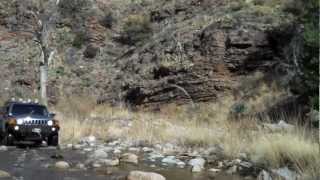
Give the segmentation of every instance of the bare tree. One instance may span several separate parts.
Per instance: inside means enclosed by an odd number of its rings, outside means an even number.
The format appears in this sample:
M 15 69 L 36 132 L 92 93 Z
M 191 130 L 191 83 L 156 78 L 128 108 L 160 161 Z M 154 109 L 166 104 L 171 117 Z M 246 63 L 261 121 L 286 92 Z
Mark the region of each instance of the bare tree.
M 39 62 L 40 90 L 40 94 L 42 102 L 47 105 L 48 101 L 47 96 L 47 89 L 48 73 L 49 63 L 52 59 L 55 51 L 50 44 L 55 27 L 57 16 L 57 8 L 60 2 L 59 0 L 41 0 L 37 1 L 29 0 L 18 0 L 16 5 L 17 9 L 16 10 L 17 26 L 13 31 L 20 31 L 30 33 L 36 43 L 39 47 L 41 53 Z

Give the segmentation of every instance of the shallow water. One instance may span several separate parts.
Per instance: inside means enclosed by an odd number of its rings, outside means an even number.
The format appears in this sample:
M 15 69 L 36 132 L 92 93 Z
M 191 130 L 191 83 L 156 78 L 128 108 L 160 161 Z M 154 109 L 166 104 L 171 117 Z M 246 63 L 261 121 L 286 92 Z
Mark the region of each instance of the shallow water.
M 163 167 L 159 166 L 151 168 L 149 163 L 149 165 L 143 162 L 138 165 L 122 164 L 118 167 L 99 169 L 77 170 L 72 168 L 66 171 L 58 170 L 46 167 L 49 164 L 54 164 L 57 160 L 50 157 L 57 153 L 61 154 L 64 158 L 63 161 L 67 161 L 73 167 L 80 162 L 84 162 L 86 158 L 85 155 L 80 152 L 74 151 L 58 151 L 53 148 L 20 149 L 11 147 L 8 151 L 0 152 L 0 169 L 8 172 L 14 177 L 7 179 L 30 180 L 103 180 L 118 180 L 122 179 L 132 170 L 138 170 L 156 172 L 161 174 L 167 178 L 167 180 L 208 180 L 212 179 L 219 180 L 241 180 L 240 177 L 223 174 L 217 174 L 214 179 L 210 174 L 204 173 L 191 173 L 190 169 L 183 169 L 172 167 Z

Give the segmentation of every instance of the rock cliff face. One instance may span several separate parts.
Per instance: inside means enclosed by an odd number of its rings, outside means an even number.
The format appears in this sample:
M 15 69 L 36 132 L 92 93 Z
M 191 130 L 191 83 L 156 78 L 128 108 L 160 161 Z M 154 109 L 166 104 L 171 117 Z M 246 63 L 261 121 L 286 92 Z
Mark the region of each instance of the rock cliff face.
M 269 73 L 281 58 L 274 47 L 268 33 L 280 19 L 273 19 L 270 15 L 253 12 L 233 7 L 225 1 L 198 0 L 186 1 L 145 1 L 130 3 L 100 0 L 87 3 L 83 8 L 70 14 L 63 12 L 68 10 L 60 7 L 70 7 L 58 5 L 60 10 L 55 23 L 55 30 L 51 40 L 52 48 L 56 52 L 50 65 L 49 74 L 50 81 L 49 86 L 50 101 L 56 102 L 60 96 L 69 95 L 91 95 L 97 98 L 98 103 L 113 103 L 124 102 L 134 105 L 154 105 L 172 102 L 182 103 L 215 100 L 218 96 L 230 92 L 238 85 L 239 78 L 244 75 L 249 75 L 256 71 Z M 40 52 L 31 34 L 15 31 L 15 19 L 31 17 L 24 17 L 15 13 L 19 5 L 13 6 L 10 0 L 1 1 L 0 22 L 0 74 L 1 82 L 0 93 L 2 97 L 15 96 L 37 96 L 38 90 L 38 68 Z M 123 34 L 128 31 L 124 28 L 130 16 L 135 16 L 134 28 L 143 22 L 140 28 L 150 27 L 150 33 L 141 40 L 134 43 L 126 43 L 123 39 Z M 130 36 L 141 36 L 142 29 L 130 31 Z M 145 22 L 139 18 L 147 17 Z

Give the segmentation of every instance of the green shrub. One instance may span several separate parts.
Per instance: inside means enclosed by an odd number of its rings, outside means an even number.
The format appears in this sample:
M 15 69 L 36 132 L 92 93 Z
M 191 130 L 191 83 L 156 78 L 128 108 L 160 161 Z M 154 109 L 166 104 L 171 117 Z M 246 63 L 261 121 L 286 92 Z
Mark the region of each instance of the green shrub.
M 148 16 L 144 15 L 129 15 L 125 21 L 123 28 L 122 37 L 122 42 L 128 44 L 135 44 L 148 38 L 152 35 L 152 29 L 150 19 Z
M 73 15 L 80 12 L 86 7 L 89 5 L 89 1 L 87 0 L 61 0 L 61 2 L 59 4 L 59 11 L 60 11 L 62 15 Z
M 115 20 L 112 15 L 112 13 L 108 13 L 100 20 L 100 24 L 105 27 L 111 29 Z
M 76 33 L 76 35 L 72 43 L 72 46 L 77 48 L 80 49 L 85 43 L 86 38 L 86 34 L 83 32 L 78 32 L 80 33 Z

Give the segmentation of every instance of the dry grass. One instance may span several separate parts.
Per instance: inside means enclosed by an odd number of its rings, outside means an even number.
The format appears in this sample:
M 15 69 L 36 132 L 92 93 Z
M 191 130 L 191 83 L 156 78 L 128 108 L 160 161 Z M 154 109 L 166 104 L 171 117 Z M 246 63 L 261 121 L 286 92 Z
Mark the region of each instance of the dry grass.
M 306 136 L 296 131 L 295 133 L 273 134 L 264 134 L 260 135 L 256 141 L 251 145 L 252 160 L 256 162 L 264 165 L 268 167 L 279 167 L 288 165 L 292 167 L 302 174 L 304 173 L 310 176 L 315 177 L 319 177 L 320 162 L 319 157 L 320 153 L 318 144 L 308 136 Z
M 306 174 L 310 176 L 316 176 L 320 165 L 319 158 L 319 150 L 315 139 L 305 131 L 297 129 L 290 132 L 284 132 L 276 134 L 265 131 L 259 127 L 259 121 L 249 116 L 244 116 L 240 119 L 230 120 L 229 115 L 230 110 L 236 99 L 232 97 L 224 97 L 223 100 L 211 103 L 198 104 L 195 108 L 189 105 L 181 106 L 177 106 L 173 104 L 162 108 L 160 112 L 132 112 L 127 109 L 116 107 L 112 107 L 105 105 L 95 105 L 94 101 L 87 97 L 82 98 L 65 98 L 55 107 L 56 111 L 61 112 L 58 117 L 61 121 L 62 128 L 61 133 L 63 142 L 77 142 L 81 137 L 92 135 L 102 139 L 115 138 L 138 140 L 142 140 L 152 144 L 169 142 L 184 147 L 208 147 L 218 144 L 223 147 L 226 158 L 236 158 L 242 152 L 247 152 L 255 162 L 269 166 L 276 167 L 287 165 L 296 169 L 302 174 Z M 245 96 L 247 105 L 253 111 L 255 111 L 267 108 L 274 99 L 284 95 L 286 91 L 279 91 L 275 88 L 271 86 L 256 85 L 258 91 L 249 97 L 247 92 L 239 96 Z

